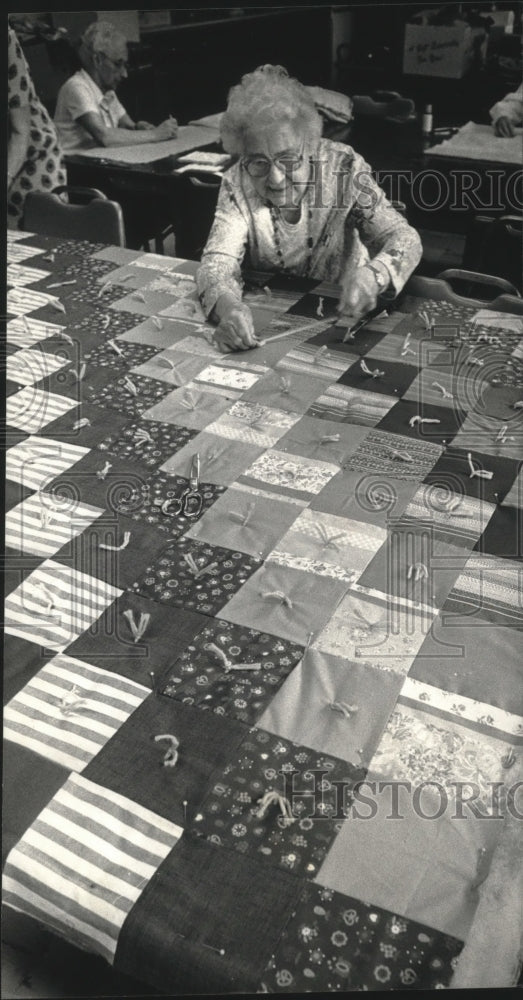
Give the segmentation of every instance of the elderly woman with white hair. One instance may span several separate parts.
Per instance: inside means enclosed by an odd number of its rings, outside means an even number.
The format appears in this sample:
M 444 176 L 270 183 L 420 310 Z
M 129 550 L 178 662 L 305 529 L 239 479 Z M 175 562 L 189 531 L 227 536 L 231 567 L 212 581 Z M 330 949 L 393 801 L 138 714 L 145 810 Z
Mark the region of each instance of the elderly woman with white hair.
M 324 280 L 342 285 L 339 310 L 349 324 L 376 306 L 379 294 L 397 295 L 418 263 L 422 249 L 418 234 L 390 204 L 372 177 L 370 167 L 351 147 L 322 138 L 322 122 L 308 89 L 288 75 L 282 67 L 264 66 L 247 75 L 231 91 L 221 125 L 223 147 L 238 158 L 223 177 L 214 221 L 196 278 L 201 302 L 206 315 L 217 325 L 214 341 L 223 352 L 256 347 L 257 341 L 251 312 L 242 299 L 241 267 L 244 262 L 256 269 Z

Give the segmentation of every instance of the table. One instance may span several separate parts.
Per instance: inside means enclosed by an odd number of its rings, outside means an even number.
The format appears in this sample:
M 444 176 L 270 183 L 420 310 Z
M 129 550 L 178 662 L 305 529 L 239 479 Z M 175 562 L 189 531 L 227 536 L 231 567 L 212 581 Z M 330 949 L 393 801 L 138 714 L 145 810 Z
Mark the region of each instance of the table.
M 456 981 L 508 984 L 517 960 L 515 904 L 518 870 L 510 792 L 521 773 L 520 640 L 522 315 L 517 300 L 500 300 L 498 312 L 444 300 L 441 283 L 413 278 L 394 308 L 345 342 L 335 320 L 336 288 L 304 280 L 249 274 L 246 294 L 266 346 L 224 357 L 209 343 L 194 291 L 195 263 L 136 251 L 10 232 L 8 247 L 4 821 L 4 903 L 164 993 L 292 992 L 444 987 Z M 203 509 L 199 518 L 168 517 L 160 507 L 184 489 L 194 453 L 201 458 Z M 469 966 L 483 933 L 482 955 Z

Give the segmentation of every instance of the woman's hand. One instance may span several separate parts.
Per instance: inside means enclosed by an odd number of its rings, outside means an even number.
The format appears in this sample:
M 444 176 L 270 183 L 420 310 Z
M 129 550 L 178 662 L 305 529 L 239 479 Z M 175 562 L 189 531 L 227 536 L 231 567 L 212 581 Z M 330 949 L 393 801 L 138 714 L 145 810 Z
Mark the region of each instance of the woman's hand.
M 507 116 L 501 116 L 496 121 L 494 127 L 495 134 L 499 137 L 513 137 L 515 134 L 513 124 Z
M 340 301 L 338 307 L 339 318 L 346 319 L 351 326 L 364 315 L 376 307 L 380 290 L 374 273 L 369 267 L 363 266 L 350 274 L 346 274 L 342 281 Z
M 240 303 L 233 306 L 222 316 L 214 334 L 214 343 L 224 353 L 239 350 L 245 350 L 257 346 L 258 340 L 255 334 L 252 313 L 247 305 Z
M 153 129 L 156 141 L 164 141 L 176 137 L 178 129 L 178 125 L 177 120 L 173 118 L 169 118 Z
M 147 121 L 138 121 L 135 126 L 136 130 L 143 131 L 148 130 L 146 131 L 154 130 L 155 126 Z

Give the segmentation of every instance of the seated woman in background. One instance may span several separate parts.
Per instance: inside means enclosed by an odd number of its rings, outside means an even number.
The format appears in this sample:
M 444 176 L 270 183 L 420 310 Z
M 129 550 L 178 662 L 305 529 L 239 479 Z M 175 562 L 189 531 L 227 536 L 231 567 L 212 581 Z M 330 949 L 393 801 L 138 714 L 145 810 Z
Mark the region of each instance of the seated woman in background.
M 19 41 L 13 29 L 9 25 L 8 34 L 8 111 L 7 218 L 8 228 L 19 229 L 23 216 L 25 199 L 28 193 L 35 190 L 49 192 L 58 186 L 66 184 L 67 176 L 62 152 L 53 123 L 46 109 L 38 97 Z
M 216 323 L 215 342 L 222 351 L 251 348 L 257 344 L 251 312 L 242 301 L 241 266 L 245 259 L 254 268 L 341 283 L 340 313 L 356 319 L 376 306 L 378 295 L 386 291 L 392 297 L 399 292 L 421 258 L 422 247 L 418 234 L 390 204 L 373 179 L 368 165 L 351 147 L 321 138 L 322 124 L 309 91 L 279 66 L 263 66 L 243 78 L 241 84 L 233 88 L 220 126 L 224 149 L 240 157 L 223 177 L 215 217 L 196 278 L 203 311 Z
M 156 127 L 145 121 L 134 122 L 118 99 L 115 92 L 122 80 L 126 78 L 128 53 L 126 37 L 108 22 L 99 21 L 89 25 L 81 39 L 78 53 L 83 67 L 67 80 L 59 90 L 54 119 L 63 148 L 68 151 L 97 146 L 108 147 L 149 143 L 173 138 L 177 132 L 177 121 L 171 117 Z
M 510 137 L 515 135 L 514 126 L 521 126 L 523 123 L 523 83 L 515 92 L 507 94 L 503 99 L 495 104 L 490 111 L 490 113 L 495 133 L 499 137 Z

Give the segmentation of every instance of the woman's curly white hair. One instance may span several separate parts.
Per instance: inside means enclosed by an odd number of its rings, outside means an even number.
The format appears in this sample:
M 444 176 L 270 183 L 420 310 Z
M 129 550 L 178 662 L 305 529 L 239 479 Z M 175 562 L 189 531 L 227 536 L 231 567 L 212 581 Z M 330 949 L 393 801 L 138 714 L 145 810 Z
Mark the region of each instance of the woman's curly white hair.
M 275 125 L 288 124 L 312 143 L 319 141 L 322 131 L 322 121 L 312 97 L 307 88 L 295 79 L 290 77 L 285 68 L 268 64 L 260 67 L 243 77 L 240 83 L 229 91 L 227 108 L 221 119 L 221 139 L 226 152 L 242 155 L 245 136 Z

